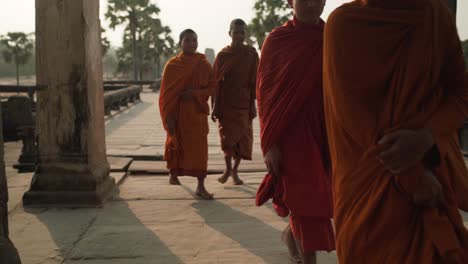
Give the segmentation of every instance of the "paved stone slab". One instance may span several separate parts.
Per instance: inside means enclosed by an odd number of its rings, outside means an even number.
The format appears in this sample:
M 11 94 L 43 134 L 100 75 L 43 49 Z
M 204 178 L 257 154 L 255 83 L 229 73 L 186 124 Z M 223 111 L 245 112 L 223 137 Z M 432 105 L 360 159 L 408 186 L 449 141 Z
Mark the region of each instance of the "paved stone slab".
M 24 193 L 29 190 L 30 184 L 34 173 L 26 173 L 18 174 L 14 169 L 7 179 L 8 183 L 8 189 L 9 195 L 8 208 L 9 214 L 16 210 L 17 208 L 21 207 L 22 203 L 22 198 Z
M 154 200 L 172 200 L 195 199 L 198 197 L 194 194 L 197 184 L 197 179 L 190 177 L 180 177 L 181 186 L 169 185 L 169 177 L 165 176 L 159 176 L 153 177 L 149 176 L 145 177 L 132 175 L 126 179 L 125 184 L 120 187 L 120 197 L 125 200 L 135 200 L 139 199 Z M 254 199 L 257 187 L 263 178 L 264 177 L 257 174 L 241 174 L 240 176 L 246 184 L 242 186 L 234 186 L 231 181 L 223 185 L 216 181 L 220 175 L 211 175 L 207 177 L 206 184 L 207 189 L 214 194 L 217 199 Z
M 110 175 L 112 177 L 115 179 L 116 184 L 120 184 L 124 181 L 126 176 L 127 176 L 127 172 L 111 172 Z
M 138 159 L 149 160 L 144 156 L 153 157 L 158 157 L 153 159 L 158 160 L 162 159 L 166 137 L 166 133 L 163 129 L 157 104 L 159 95 L 156 93 L 143 93 L 141 96 L 142 102 L 129 109 L 123 111 L 118 115 L 111 118 L 106 121 L 106 132 L 107 154 L 114 156 L 138 157 Z M 210 121 L 210 132 L 208 136 L 208 151 L 210 155 L 224 156 L 221 149 L 217 124 Z M 260 147 L 258 119 L 254 119 L 254 145 L 253 152 L 256 154 L 261 154 Z
M 195 179 L 187 178 L 181 179 L 185 186 L 171 186 L 167 184 L 167 177 L 150 176 L 144 177 L 130 177 L 120 186 L 120 190 L 102 209 L 34 209 L 26 210 L 19 208 L 14 214 L 10 215 L 11 235 L 15 244 L 19 250 L 24 264 L 55 263 L 113 264 L 118 263 L 132 264 L 163 263 L 171 264 L 178 263 L 241 263 L 282 264 L 287 263 L 287 250 L 280 240 L 280 235 L 287 222 L 276 215 L 270 205 L 256 208 L 253 197 L 263 174 L 243 174 L 247 184 L 243 186 L 217 184 L 216 177 L 208 177 L 207 186 L 225 198 L 211 201 L 194 199 L 191 192 L 196 184 Z M 333 254 L 322 254 L 320 258 L 322 264 L 337 263 Z
M 60 209 L 30 209 L 27 211 L 21 210 L 15 213 L 14 217 L 10 217 L 10 236 L 19 251 L 23 264 L 46 263 L 57 263 L 67 256 L 69 251 L 73 248 L 76 242 L 81 238 L 92 223 L 97 214 L 97 209 L 82 209 L 78 210 Z
M 127 171 L 128 168 L 133 160 L 132 158 L 118 157 L 114 157 L 110 156 L 112 157 L 108 157 L 108 162 L 110 166 L 111 172 L 123 172 Z
M 128 169 L 129 173 L 134 174 L 160 174 L 167 175 L 169 170 L 166 167 L 166 161 L 133 161 Z M 255 162 L 247 161 L 242 164 L 239 168 L 239 173 L 260 172 L 266 172 L 266 165 L 262 162 Z M 224 172 L 225 168 L 224 160 L 215 161 L 211 161 L 211 159 L 208 163 L 208 174 L 220 174 Z

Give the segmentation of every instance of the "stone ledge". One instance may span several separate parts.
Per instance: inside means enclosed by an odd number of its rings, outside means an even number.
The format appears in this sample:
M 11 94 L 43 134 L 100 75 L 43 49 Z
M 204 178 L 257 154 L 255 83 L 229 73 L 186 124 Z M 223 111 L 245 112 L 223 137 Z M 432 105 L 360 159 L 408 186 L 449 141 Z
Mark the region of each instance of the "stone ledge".
M 101 207 L 105 201 L 111 197 L 113 191 L 116 186 L 115 179 L 108 176 L 105 181 L 98 186 L 95 191 L 38 191 L 30 190 L 23 195 L 23 203 L 24 207 L 50 207 L 73 208 L 86 208 Z

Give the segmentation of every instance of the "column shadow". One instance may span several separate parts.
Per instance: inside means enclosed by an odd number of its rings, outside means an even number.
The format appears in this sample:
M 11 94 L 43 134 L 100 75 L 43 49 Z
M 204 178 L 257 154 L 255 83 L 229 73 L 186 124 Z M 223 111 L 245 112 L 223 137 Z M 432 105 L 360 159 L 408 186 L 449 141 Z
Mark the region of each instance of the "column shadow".
M 215 199 L 216 200 L 196 200 L 192 205 L 197 211 L 200 216 L 205 220 L 205 224 L 211 228 L 221 233 L 225 236 L 236 242 L 252 254 L 260 258 L 266 263 L 287 263 L 288 260 L 286 248 L 281 241 L 281 231 L 262 221 L 257 218 L 239 211 L 224 203 Z M 195 196 L 192 190 L 185 186 L 181 186 L 188 192 Z
M 27 209 L 25 213 L 36 217 L 45 227 L 57 246 L 56 258 L 63 259 L 63 264 L 110 263 L 153 264 L 173 263 L 178 264 L 185 264 L 148 226 L 141 222 L 137 215 L 130 209 L 129 204 L 120 198 L 117 193 L 115 199 L 106 203 L 103 208 L 93 209 Z M 28 255 L 27 249 L 21 250 L 24 255 Z M 44 259 L 50 258 L 50 255 L 45 255 Z M 35 243 L 33 238 L 31 243 Z

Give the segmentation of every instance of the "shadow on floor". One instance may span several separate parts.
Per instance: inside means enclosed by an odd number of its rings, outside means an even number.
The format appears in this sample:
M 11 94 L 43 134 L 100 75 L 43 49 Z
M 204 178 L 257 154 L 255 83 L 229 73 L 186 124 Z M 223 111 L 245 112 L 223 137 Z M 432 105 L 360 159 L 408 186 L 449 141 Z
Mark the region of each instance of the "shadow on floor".
M 253 196 L 255 198 L 257 191 L 258 188 L 250 185 L 248 184 L 243 184 L 245 185 L 237 186 L 232 186 L 225 187 L 225 189 L 232 190 L 240 191 Z M 274 212 L 276 215 L 276 212 L 274 208 L 273 207 L 271 200 L 263 205 L 261 205 L 268 208 Z M 279 216 L 277 217 L 282 220 L 286 223 L 290 222 L 289 221 L 288 217 L 284 218 Z
M 125 201 L 108 201 L 103 208 L 93 209 L 27 209 L 27 214 L 32 214 L 44 224 L 57 247 L 56 258 L 65 260 L 59 263 L 70 264 L 75 263 L 92 264 L 103 263 L 128 264 L 160 264 L 164 263 L 183 264 L 184 262 L 172 252 L 166 244 L 150 229 L 141 222 Z M 113 199 L 119 199 L 118 193 Z M 44 258 L 51 258 L 47 254 Z
M 241 246 L 252 254 L 260 258 L 266 263 L 286 263 L 286 249 L 280 240 L 281 232 L 270 225 L 252 216 L 243 213 L 215 199 L 210 201 L 202 200 L 196 200 L 192 205 L 197 211 L 200 216 L 204 218 L 205 224 L 241 245 Z M 195 197 L 194 191 L 185 186 L 181 186 L 187 191 Z M 272 255 L 273 251 L 277 254 Z

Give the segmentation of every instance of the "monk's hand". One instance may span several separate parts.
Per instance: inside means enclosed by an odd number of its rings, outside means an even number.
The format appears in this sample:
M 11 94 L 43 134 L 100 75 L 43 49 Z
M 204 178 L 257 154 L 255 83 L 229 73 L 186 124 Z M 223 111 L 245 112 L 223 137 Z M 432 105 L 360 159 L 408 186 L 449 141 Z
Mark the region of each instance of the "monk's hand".
M 419 188 L 413 195 L 413 201 L 415 205 L 425 207 L 437 207 L 441 202 L 443 198 L 442 187 L 440 183 L 434 174 L 431 170 L 426 169 L 425 172 L 420 181 Z
M 264 157 L 264 160 L 267 167 L 268 173 L 269 173 L 274 177 L 278 177 L 280 176 L 280 172 L 281 166 L 280 167 L 281 161 L 281 153 L 279 148 L 275 145 L 270 148 L 270 149 L 266 154 Z
M 401 130 L 385 135 L 378 143 L 384 147 L 384 151 L 379 154 L 378 158 L 383 165 L 392 173 L 397 174 L 402 172 L 415 165 L 423 159 L 426 153 L 434 144 L 434 140 L 431 131 L 428 129 L 421 129 L 419 130 Z
M 187 89 L 183 91 L 182 91 L 180 95 L 181 99 L 184 100 L 188 100 L 192 98 L 193 98 L 193 90 L 191 89 Z

